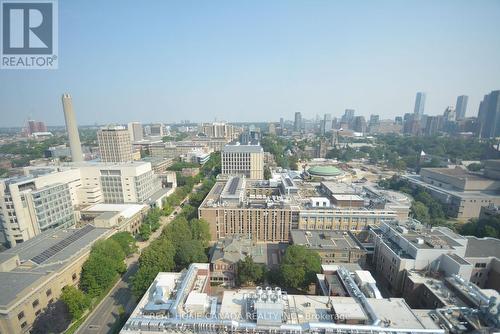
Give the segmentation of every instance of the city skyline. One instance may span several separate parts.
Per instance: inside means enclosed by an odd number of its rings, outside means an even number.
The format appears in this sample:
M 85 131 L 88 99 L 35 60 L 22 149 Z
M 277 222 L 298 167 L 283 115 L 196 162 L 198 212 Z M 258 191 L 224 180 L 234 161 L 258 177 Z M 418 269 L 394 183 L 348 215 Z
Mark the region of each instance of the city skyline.
M 500 30 L 500 3 L 492 1 L 477 3 L 459 1 L 399 3 L 389 1 L 381 3 L 322 3 L 255 2 L 246 4 L 223 2 L 213 7 L 207 5 L 187 6 L 178 2 L 157 3 L 146 8 L 121 6 L 106 1 L 97 12 L 92 3 L 60 3 L 60 69 L 53 71 L 2 71 L 0 78 L 3 126 L 22 126 L 27 118 L 41 119 L 49 125 L 64 125 L 59 98 L 64 91 L 72 94 L 78 124 L 144 122 L 172 122 L 188 119 L 196 121 L 226 120 L 231 121 L 278 121 L 281 116 L 291 120 L 295 112 L 300 112 L 305 119 L 328 113 L 339 118 L 345 109 L 355 109 L 357 115 L 379 114 L 381 118 L 393 118 L 413 111 L 415 94 L 419 91 L 426 92 L 426 114 L 440 115 L 448 105 L 453 105 L 459 95 L 469 95 L 467 116 L 476 116 L 480 100 L 491 91 L 499 89 L 497 79 L 500 75 L 500 37 L 494 32 Z M 140 25 L 130 23 L 140 19 Z

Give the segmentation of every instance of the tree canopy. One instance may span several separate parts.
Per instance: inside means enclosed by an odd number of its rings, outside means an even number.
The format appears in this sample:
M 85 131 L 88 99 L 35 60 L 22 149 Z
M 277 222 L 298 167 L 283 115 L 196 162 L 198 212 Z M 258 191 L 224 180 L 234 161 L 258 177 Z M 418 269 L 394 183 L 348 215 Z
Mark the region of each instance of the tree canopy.
M 119 232 L 115 234 L 110 238 L 118 243 L 125 254 L 127 256 L 133 253 L 137 250 L 137 247 L 135 243 L 135 239 L 130 232 L 122 231 L 124 232 Z
M 303 246 L 299 245 L 291 245 L 286 250 L 280 269 L 283 282 L 285 286 L 297 289 L 303 289 L 316 280 L 316 273 L 319 273 L 321 269 L 321 260 L 318 253 L 310 250 Z
M 73 286 L 67 286 L 63 288 L 62 293 L 60 299 L 66 304 L 71 315 L 74 320 L 79 319 L 83 315 L 85 311 L 90 305 L 90 298 L 87 296 L 80 290 Z
M 236 284 L 240 286 L 248 284 L 256 284 L 261 283 L 264 279 L 266 271 L 264 265 L 255 263 L 251 256 L 247 256 L 242 260 L 238 261 L 237 266 Z

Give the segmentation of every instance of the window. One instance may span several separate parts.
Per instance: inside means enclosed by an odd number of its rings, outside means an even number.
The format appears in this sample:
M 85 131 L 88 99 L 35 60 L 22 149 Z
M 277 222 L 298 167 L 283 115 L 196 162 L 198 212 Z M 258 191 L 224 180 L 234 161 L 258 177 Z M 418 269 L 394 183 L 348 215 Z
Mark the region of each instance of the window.
M 52 293 L 51 289 L 48 289 L 46 292 L 46 296 L 49 297 Z
M 75 273 L 73 273 L 72 278 L 74 282 L 77 278 L 77 274 Z
M 35 316 L 38 316 L 41 312 L 40 308 L 39 311 L 38 309 L 35 313 Z
M 17 316 L 20 321 L 25 316 L 24 311 L 21 311 Z
M 27 322 L 26 321 L 21 324 L 21 328 L 23 329 L 27 326 Z
M 36 308 L 39 304 L 39 300 L 38 299 L 36 300 L 32 303 L 33 308 Z

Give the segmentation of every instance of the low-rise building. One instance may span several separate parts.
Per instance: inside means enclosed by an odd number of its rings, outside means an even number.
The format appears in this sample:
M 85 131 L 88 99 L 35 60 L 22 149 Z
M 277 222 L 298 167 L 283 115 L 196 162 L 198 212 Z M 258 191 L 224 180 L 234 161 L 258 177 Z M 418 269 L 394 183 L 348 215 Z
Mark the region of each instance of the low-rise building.
M 150 153 L 152 157 L 167 158 L 177 159 L 181 156 L 193 151 L 200 151 L 204 153 L 209 154 L 215 150 L 209 146 L 209 142 L 201 141 L 180 141 L 178 142 L 168 142 L 164 143 L 162 142 L 154 143 L 149 146 Z
M 482 289 L 464 279 L 458 275 L 452 275 L 448 277 L 410 270 L 405 277 L 403 293 L 403 297 L 412 308 L 421 309 L 436 309 L 436 317 L 446 325 L 446 329 L 451 333 L 491 333 L 493 328 L 497 327 L 500 323 L 497 310 L 500 305 L 498 299 L 500 296 L 497 291 L 488 289 Z
M 58 299 L 64 287 L 78 284 L 82 266 L 88 256 L 92 245 L 98 240 L 109 237 L 112 232 L 108 229 L 98 228 L 89 225 L 79 229 L 67 229 L 49 230 L 17 246 L 0 253 L 0 333 L 27 333 L 31 328 L 37 316 L 50 304 Z
M 348 206 L 336 206 L 331 198 L 327 198 L 318 183 L 295 180 L 285 173 L 280 175 L 276 175 L 270 180 L 250 180 L 243 177 L 230 177 L 226 179 L 219 179 L 198 209 L 200 218 L 207 220 L 210 225 L 213 240 L 238 234 L 251 235 L 254 240 L 261 242 L 288 242 L 290 238 L 290 231 L 294 229 L 309 230 L 358 231 L 365 229 L 370 225 L 377 225 L 385 221 L 391 221 L 402 215 L 400 211 L 385 206 L 387 202 L 383 202 L 375 208 L 367 192 L 361 187 L 357 190 L 349 188 L 362 197 L 363 207 Z
M 365 260 L 366 251 L 360 248 L 355 239 L 351 236 L 351 232 L 343 231 L 319 230 L 314 230 L 310 231 L 306 230 L 291 230 L 291 240 L 293 244 L 304 246 L 309 249 L 317 252 L 320 256 L 323 264 L 340 263 L 359 263 L 361 266 Z
M 189 270 L 179 273 L 159 273 L 121 330 L 121 334 L 155 333 L 160 332 L 173 333 L 182 328 L 182 332 L 197 333 L 215 332 L 242 333 L 254 332 L 263 334 L 272 333 L 331 333 L 335 332 L 350 333 L 387 332 L 404 334 L 445 333 L 438 321 L 434 322 L 431 317 L 432 310 L 414 312 L 403 299 L 395 298 L 388 299 L 366 298 L 357 287 L 349 272 L 342 269 L 340 276 L 352 297 L 340 297 L 288 294 L 279 287 L 271 288 L 242 289 L 225 291 L 218 295 L 212 294 L 209 288 L 209 275 L 208 264 L 190 264 Z
M 201 150 L 193 150 L 181 156 L 181 160 L 185 162 L 194 163 L 198 164 L 203 165 L 210 159 L 210 153 L 207 153 Z
M 197 175 L 200 171 L 200 168 L 195 167 L 193 168 L 182 168 L 181 173 L 182 176 L 189 177 L 193 177 Z
M 415 187 L 421 187 L 425 189 L 430 193 L 432 197 L 444 204 L 448 215 L 463 221 L 471 218 L 475 218 L 479 217 L 481 207 L 490 205 L 500 205 L 500 178 L 497 170 L 498 166 L 497 160 L 491 160 L 485 165 L 484 174 L 470 172 L 461 167 L 449 168 L 422 168 L 419 175 L 408 175 L 402 176 L 407 180 Z
M 481 287 L 486 287 L 498 289 L 498 284 L 496 280 L 499 276 L 498 265 L 498 257 L 500 253 L 500 240 L 492 238 L 465 237 L 457 234 L 445 227 L 426 227 L 414 220 L 403 222 L 395 222 L 384 223 L 379 227 L 370 228 L 370 236 L 372 240 L 373 256 L 373 264 L 378 281 L 394 294 L 399 296 L 404 289 L 405 278 L 410 270 L 422 271 L 430 273 L 438 273 L 445 277 L 456 275 Z
M 149 206 L 144 204 L 110 204 L 100 203 L 85 208 L 80 211 L 81 220 L 87 223 L 90 223 L 96 227 L 103 228 L 111 228 L 117 231 L 126 231 L 136 235 L 142 222 L 149 209 Z
M 232 286 L 236 283 L 237 267 L 237 263 L 244 260 L 249 255 L 255 263 L 264 265 L 269 269 L 277 268 L 280 262 L 287 244 L 257 243 L 250 238 L 243 236 L 236 236 L 234 237 L 229 237 L 218 240 L 211 249 L 210 259 L 211 279 L 212 282 L 222 284 L 226 286 Z

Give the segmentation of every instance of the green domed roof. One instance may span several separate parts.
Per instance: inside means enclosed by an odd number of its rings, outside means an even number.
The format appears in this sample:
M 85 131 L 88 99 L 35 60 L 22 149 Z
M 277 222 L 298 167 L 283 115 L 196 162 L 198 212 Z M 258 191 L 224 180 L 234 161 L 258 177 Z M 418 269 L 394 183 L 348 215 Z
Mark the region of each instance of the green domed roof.
M 337 176 L 343 174 L 343 171 L 336 167 L 332 166 L 315 166 L 308 169 L 308 172 L 313 175 L 322 176 Z

